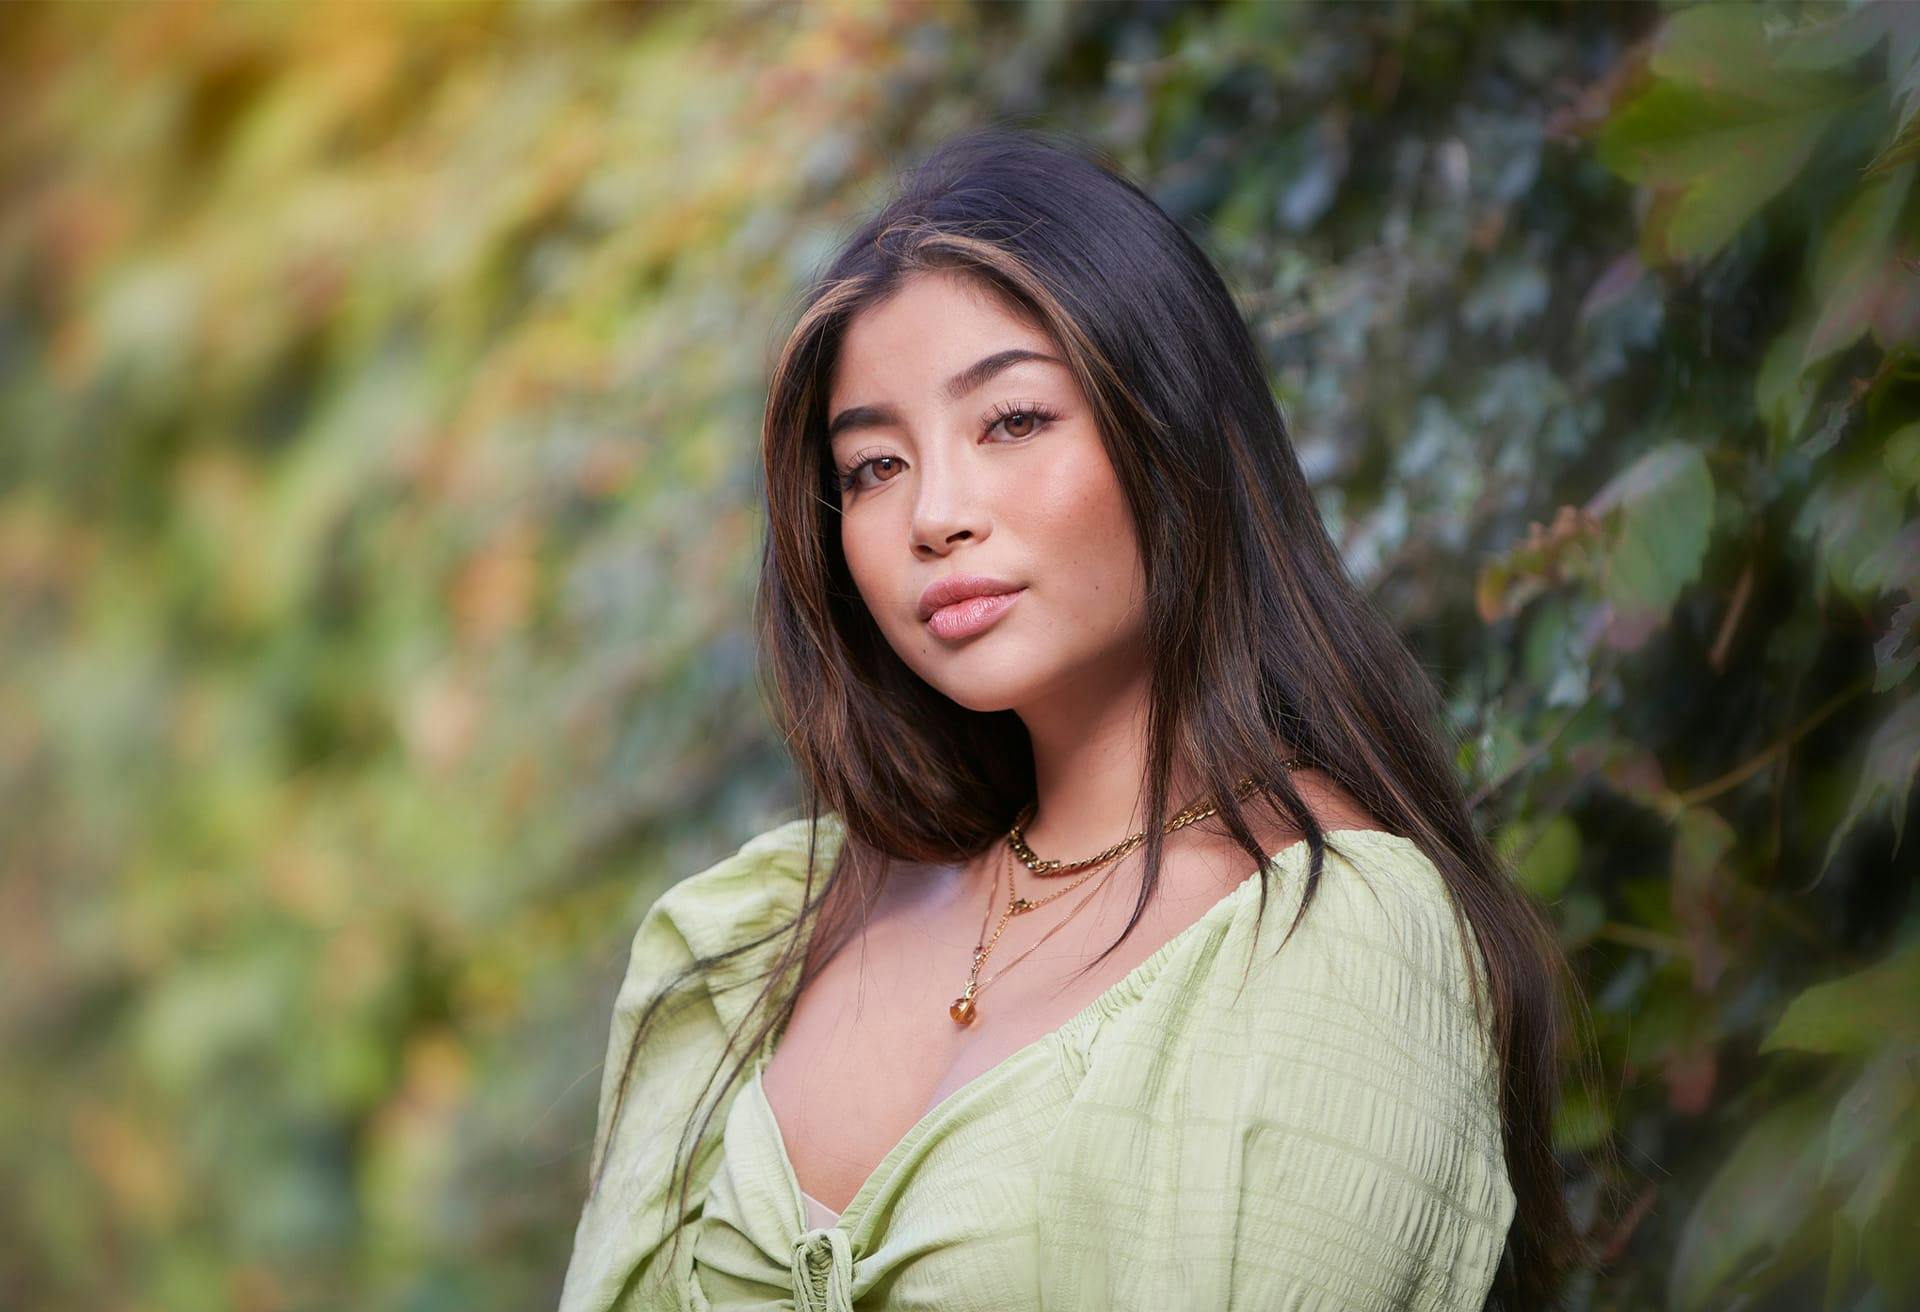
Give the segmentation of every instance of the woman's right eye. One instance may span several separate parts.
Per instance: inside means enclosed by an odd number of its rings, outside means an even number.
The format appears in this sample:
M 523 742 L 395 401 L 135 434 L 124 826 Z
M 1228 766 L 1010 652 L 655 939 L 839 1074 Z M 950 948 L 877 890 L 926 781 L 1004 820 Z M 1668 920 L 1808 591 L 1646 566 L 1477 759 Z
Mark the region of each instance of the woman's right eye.
M 882 455 L 863 459 L 854 464 L 840 475 L 840 486 L 842 491 L 850 491 L 860 487 L 868 487 L 874 485 L 860 482 L 860 473 L 871 466 L 877 470 L 882 465 L 889 466 L 895 474 L 903 464 L 897 456 Z M 890 481 L 892 473 L 878 481 Z

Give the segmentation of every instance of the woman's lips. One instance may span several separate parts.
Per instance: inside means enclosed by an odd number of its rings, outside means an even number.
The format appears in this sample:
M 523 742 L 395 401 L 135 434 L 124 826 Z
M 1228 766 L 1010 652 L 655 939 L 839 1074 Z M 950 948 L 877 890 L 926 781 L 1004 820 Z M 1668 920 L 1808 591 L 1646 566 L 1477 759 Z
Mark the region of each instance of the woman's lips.
M 1002 594 L 971 597 L 935 610 L 925 623 L 937 637 L 950 640 L 971 636 L 986 629 L 998 621 L 1027 589 L 1023 588 Z

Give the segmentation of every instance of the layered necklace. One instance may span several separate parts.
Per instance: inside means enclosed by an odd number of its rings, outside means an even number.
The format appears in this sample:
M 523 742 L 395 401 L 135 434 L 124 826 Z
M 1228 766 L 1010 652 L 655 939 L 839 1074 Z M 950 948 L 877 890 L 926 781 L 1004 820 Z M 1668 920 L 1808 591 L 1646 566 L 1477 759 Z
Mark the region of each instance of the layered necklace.
M 1037 803 L 1027 803 L 1006 835 L 1006 852 L 1001 862 L 1008 874 L 1009 898 L 991 937 L 985 932 L 997 901 L 999 865 L 996 870 L 965 990 L 949 1007 L 950 1018 L 961 1027 L 970 1026 L 979 1017 L 975 998 L 1075 917 L 1101 891 L 1096 887 L 1043 935 L 984 982 L 980 980 L 980 970 L 1012 917 L 1031 912 L 1066 894 L 1117 863 L 1147 839 L 1144 829 L 1090 857 L 1072 862 L 1038 857 L 1021 834 Z M 1082 870 L 1087 872 L 1055 892 L 1039 898 L 1022 897 L 1014 883 L 1014 857 L 1036 878 L 1064 878 Z M 1217 813 L 1218 804 L 1210 800 L 1184 808 L 1164 824 L 1163 832 L 1170 833 Z M 1235 798 L 1243 798 L 1254 788 L 1255 780 L 1249 775 L 1234 785 Z M 1305 764 L 1298 756 L 1282 763 L 1289 772 Z

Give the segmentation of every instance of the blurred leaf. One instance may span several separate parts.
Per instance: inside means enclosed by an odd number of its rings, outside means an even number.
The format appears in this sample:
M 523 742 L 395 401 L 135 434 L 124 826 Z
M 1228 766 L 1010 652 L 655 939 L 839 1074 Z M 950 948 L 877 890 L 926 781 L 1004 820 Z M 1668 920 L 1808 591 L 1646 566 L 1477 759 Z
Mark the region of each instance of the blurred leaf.
M 1902 1140 L 1871 1162 L 1864 1176 L 1836 1214 L 1857 1239 L 1858 1248 L 1864 1255 L 1876 1283 L 1890 1301 L 1887 1306 L 1911 1306 L 1920 1289 L 1920 1257 L 1913 1246 L 1915 1217 L 1920 1215 L 1920 1140 L 1909 1123 Z
M 1661 242 L 1656 254 L 1672 259 L 1700 258 L 1716 252 L 1764 204 L 1795 178 L 1837 112 L 1854 97 L 1849 78 L 1782 68 L 1765 35 L 1762 10 L 1754 6 L 1700 4 L 1673 11 L 1659 29 L 1649 67 L 1658 80 L 1608 121 L 1595 141 L 1598 159 L 1623 177 L 1664 191 L 1668 205 L 1660 217 Z
M 1920 158 L 1920 118 L 1914 118 L 1911 104 L 1904 112 L 1907 120 L 1897 136 L 1881 150 L 1863 171 L 1863 177 L 1876 177 L 1885 172 L 1902 166 Z
M 1920 994 L 1920 944 L 1907 944 L 1887 960 L 1864 971 L 1808 989 L 1796 997 L 1759 1046 L 1762 1052 L 1784 1049 L 1859 1056 L 1872 1053 L 1884 1045 L 1911 1045 L 1920 1041 L 1920 1011 L 1912 1003 Z
M 1483 566 L 1476 581 L 1476 603 L 1481 619 L 1489 623 L 1517 612 L 1537 595 L 1560 583 L 1592 577 L 1599 571 L 1605 550 L 1600 519 L 1580 507 L 1561 506 L 1548 527 L 1536 521 L 1529 524 L 1526 539 Z
M 1867 813 L 1887 800 L 1894 829 L 1896 852 L 1902 838 L 1907 807 L 1915 770 L 1920 767 L 1920 696 L 1908 697 L 1890 713 L 1874 732 L 1866 748 L 1865 761 L 1846 812 L 1830 838 L 1815 882 L 1823 878 L 1842 842 Z
M 1897 487 L 1909 491 L 1920 486 L 1920 420 L 1906 424 L 1892 432 L 1885 441 L 1883 451 L 1883 464 Z
M 1844 103 L 1844 93 L 1835 88 L 1822 103 L 1786 105 L 1741 101 L 1673 83 L 1657 83 L 1608 124 L 1597 141 L 1599 160 L 1621 176 L 1668 192 L 1673 200 L 1659 254 L 1670 260 L 1703 258 L 1717 252 L 1753 214 L 1796 176 Z
M 1804 432 L 1820 389 L 1820 382 L 1832 357 L 1823 357 L 1809 366 L 1806 345 L 1815 325 L 1811 316 L 1802 315 L 1774 338 L 1763 359 L 1755 383 L 1755 407 L 1768 429 L 1770 459 L 1776 461 Z
M 1920 600 L 1909 599 L 1894 610 L 1887 633 L 1874 643 L 1876 674 L 1871 690 L 1875 693 L 1883 692 L 1903 682 L 1920 662 Z
M 1602 487 L 1587 503 L 1586 512 L 1609 519 L 1611 527 L 1603 590 L 1614 611 L 1609 623 L 1609 641 L 1617 648 L 1637 647 L 1648 631 L 1663 621 L 1683 588 L 1698 577 L 1713 523 L 1714 491 L 1712 479 L 1699 447 L 1686 442 L 1669 442 L 1649 451 Z
M 1768 62 L 1785 69 L 1837 70 L 1857 61 L 1890 32 L 1900 34 L 1890 55 L 1899 64 L 1910 53 L 1914 26 L 1910 10 L 1902 5 L 1873 0 L 1848 6 L 1839 17 L 1819 19 L 1768 33 L 1771 46 Z
M 1897 1044 L 1874 1054 L 1860 1075 L 1836 1105 L 1828 1131 L 1827 1154 L 1822 1169 L 1822 1185 L 1865 1179 L 1873 1166 L 1899 1154 L 1898 1132 L 1904 1127 L 1911 1138 L 1915 1108 L 1920 1105 L 1920 1048 Z
M 1827 71 L 1870 46 L 1886 26 L 1877 19 L 1838 30 L 1770 36 L 1766 23 L 1767 11 L 1763 6 L 1707 4 L 1690 4 L 1670 12 L 1657 33 L 1648 66 L 1656 76 L 1711 91 L 1730 99 L 1785 106 L 1822 103 L 1842 81 Z M 1798 57 L 1786 57 L 1790 48 Z
M 1748 1266 L 1788 1243 L 1814 1210 L 1828 1108 L 1818 1096 L 1803 1095 L 1768 1108 L 1739 1139 L 1686 1217 L 1668 1280 L 1668 1303 L 1682 1312 L 1723 1305 L 1727 1285 Z
M 1888 538 L 1886 542 L 1860 563 L 1850 580 L 1851 589 L 1857 594 L 1870 597 L 1879 593 L 1905 590 L 1911 595 L 1920 595 L 1920 519 L 1909 522 Z
M 1811 540 L 1814 549 L 1819 589 L 1823 596 L 1829 585 L 1854 600 L 1868 600 L 1878 589 L 1871 576 L 1865 589 L 1858 582 L 1866 566 L 1899 531 L 1903 495 L 1878 470 L 1870 470 L 1816 485 L 1793 522 L 1793 531 L 1797 537 Z
M 1827 230 L 1812 266 L 1812 294 L 1821 311 L 1803 349 L 1802 368 L 1852 344 L 1875 320 L 1885 297 L 1904 299 L 1920 293 L 1920 285 L 1903 273 L 1893 241 L 1898 218 L 1906 204 L 1917 165 L 1909 163 L 1868 180 Z
M 1516 875 L 1519 883 L 1540 901 L 1551 902 L 1559 898 L 1569 884 L 1578 866 L 1581 846 L 1578 826 L 1565 815 L 1555 815 L 1541 822 L 1510 830 L 1504 845 L 1517 851 Z
M 1600 1102 L 1584 1084 L 1568 1086 L 1555 1110 L 1552 1134 L 1554 1150 L 1561 1152 L 1580 1152 L 1592 1149 L 1604 1142 L 1613 1129 L 1611 1110 Z

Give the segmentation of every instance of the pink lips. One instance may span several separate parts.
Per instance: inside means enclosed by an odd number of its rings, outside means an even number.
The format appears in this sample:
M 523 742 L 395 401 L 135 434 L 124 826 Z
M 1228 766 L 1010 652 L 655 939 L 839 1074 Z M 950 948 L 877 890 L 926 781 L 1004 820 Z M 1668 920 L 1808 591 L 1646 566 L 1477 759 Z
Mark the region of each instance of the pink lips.
M 1014 605 L 1024 589 L 1009 593 L 977 596 L 936 609 L 927 621 L 929 627 L 939 638 L 956 639 L 973 635 L 989 627 Z
M 969 636 L 990 626 L 1015 603 L 1024 586 L 985 576 L 964 574 L 948 576 L 934 581 L 922 594 L 918 609 L 919 614 L 936 636 L 951 639 Z

